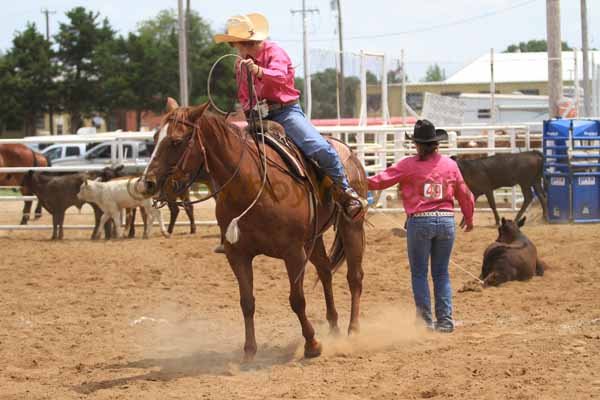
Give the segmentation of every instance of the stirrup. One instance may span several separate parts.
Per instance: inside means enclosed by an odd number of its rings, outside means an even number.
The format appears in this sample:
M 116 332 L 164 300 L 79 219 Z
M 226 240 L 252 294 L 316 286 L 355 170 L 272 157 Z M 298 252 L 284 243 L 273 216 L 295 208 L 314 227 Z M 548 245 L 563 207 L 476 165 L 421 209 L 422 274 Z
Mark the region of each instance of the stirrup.
M 339 202 L 343 209 L 345 217 L 353 221 L 358 221 L 362 219 L 366 215 L 368 208 L 368 202 L 357 194 L 352 188 L 349 188 L 344 191 L 341 191 L 340 201 Z

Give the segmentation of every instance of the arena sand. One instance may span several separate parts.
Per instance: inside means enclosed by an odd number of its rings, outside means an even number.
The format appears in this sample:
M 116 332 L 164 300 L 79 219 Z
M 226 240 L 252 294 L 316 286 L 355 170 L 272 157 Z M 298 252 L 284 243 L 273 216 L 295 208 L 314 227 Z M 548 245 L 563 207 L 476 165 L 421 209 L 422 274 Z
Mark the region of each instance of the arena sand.
M 310 268 L 306 281 L 307 311 L 325 348 L 322 357 L 311 360 L 302 359 L 303 342 L 297 321 L 288 304 L 288 281 L 282 262 L 261 257 L 255 261 L 256 326 L 259 349 L 255 363 L 242 366 L 243 325 L 236 282 L 224 256 L 211 253 L 218 240 L 218 229 L 201 227 L 195 236 L 186 235 L 187 229 L 181 226 L 170 240 L 160 237 L 157 229 L 150 240 L 88 241 L 89 232 L 66 231 L 63 243 L 48 242 L 49 232 L 0 232 L 0 399 L 277 399 L 281 398 L 384 399 L 454 398 L 461 399 L 584 399 L 600 397 L 600 229 L 598 225 L 542 225 L 538 210 L 533 209 L 524 231 L 537 245 L 540 255 L 551 266 L 544 277 L 525 282 L 512 282 L 498 288 L 458 292 L 473 279 L 451 266 L 457 330 L 449 335 L 429 333 L 414 326 L 414 313 L 404 239 L 392 232 L 404 223 L 404 216 L 371 215 L 367 235 L 361 335 L 353 337 L 329 337 L 321 286 L 312 287 L 317 274 Z M 477 213 L 474 233 L 458 233 L 453 260 L 474 274 L 479 274 L 482 252 L 497 235 L 488 213 Z M 349 293 L 343 267 L 333 281 L 342 330 L 346 330 L 349 311 Z M 90 223 L 89 209 L 84 207 L 82 214 L 71 210 L 66 223 Z M 0 213 L 1 223 L 18 222 L 18 209 L 4 206 Z M 198 209 L 200 219 L 214 219 L 211 209 Z M 48 215 L 36 223 L 49 223 Z

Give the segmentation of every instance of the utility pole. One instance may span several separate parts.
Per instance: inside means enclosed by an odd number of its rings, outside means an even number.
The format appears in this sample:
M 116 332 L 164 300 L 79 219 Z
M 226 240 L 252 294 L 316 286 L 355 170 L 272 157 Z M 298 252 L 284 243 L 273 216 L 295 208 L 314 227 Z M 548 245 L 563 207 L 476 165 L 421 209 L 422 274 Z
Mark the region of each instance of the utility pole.
M 310 76 L 309 63 L 308 40 L 308 34 L 307 30 L 308 20 L 307 14 L 319 13 L 319 10 L 315 8 L 309 9 L 306 8 L 306 0 L 302 0 L 302 10 L 291 10 L 292 15 L 299 13 L 301 13 L 303 18 L 303 38 L 304 72 L 304 85 L 305 107 L 305 112 L 310 119 L 311 113 L 311 93 Z
M 583 76 L 584 98 L 584 114 L 586 118 L 592 116 L 591 98 L 592 94 L 592 87 L 590 79 L 589 64 L 590 66 L 589 57 L 588 23 L 587 12 L 587 0 L 581 0 L 581 23 L 582 41 L 583 63 Z
M 574 99 L 575 107 L 575 117 L 577 118 L 581 117 L 579 112 L 581 108 L 580 91 L 579 69 L 578 68 L 578 49 L 574 47 L 573 49 L 574 61 L 574 81 L 575 101 Z
M 547 22 L 548 67 L 548 86 L 549 108 L 549 118 L 559 117 L 559 103 L 563 94 L 562 71 L 561 35 L 560 24 L 560 0 L 546 0 Z
M 189 41 L 189 37 L 191 30 L 191 0 L 187 0 L 186 5 L 186 43 L 190 42 Z M 186 53 L 187 51 L 186 58 L 187 63 L 186 65 L 187 69 L 188 89 L 188 95 L 191 93 L 193 84 L 192 79 L 192 75 L 190 72 L 190 63 L 189 50 L 189 46 L 186 46 Z
M 337 8 L 338 35 L 339 43 L 339 60 L 340 64 L 339 77 L 339 101 L 341 104 L 342 116 L 343 118 L 344 101 L 345 97 L 344 68 L 343 40 L 342 19 L 341 0 L 336 0 Z
M 51 11 L 46 8 L 41 10 L 42 13 L 45 14 L 46 26 L 46 39 L 49 43 L 50 39 L 49 18 L 49 14 L 53 14 L 57 13 L 55 11 Z M 49 117 L 49 127 L 50 135 L 54 135 L 53 107 L 52 103 L 48 105 Z
M 189 104 L 187 62 L 187 40 L 186 23 L 185 12 L 183 6 L 183 0 L 178 0 L 178 14 L 179 36 L 179 61 L 180 105 L 186 108 Z

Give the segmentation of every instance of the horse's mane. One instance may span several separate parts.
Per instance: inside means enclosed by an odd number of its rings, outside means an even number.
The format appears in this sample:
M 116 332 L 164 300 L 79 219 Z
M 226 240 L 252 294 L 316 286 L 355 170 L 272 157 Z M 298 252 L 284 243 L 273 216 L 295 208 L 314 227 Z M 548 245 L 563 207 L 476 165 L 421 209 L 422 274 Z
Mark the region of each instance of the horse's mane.
M 231 130 L 239 135 L 241 131 L 240 127 L 228 121 L 225 117 L 210 110 L 206 109 L 198 121 L 189 121 L 190 114 L 194 107 L 180 107 L 166 113 L 161 120 L 160 127 L 164 127 L 169 120 L 174 119 L 177 121 L 186 121 L 198 124 L 202 130 L 210 127 L 212 128 L 216 127 L 223 131 Z

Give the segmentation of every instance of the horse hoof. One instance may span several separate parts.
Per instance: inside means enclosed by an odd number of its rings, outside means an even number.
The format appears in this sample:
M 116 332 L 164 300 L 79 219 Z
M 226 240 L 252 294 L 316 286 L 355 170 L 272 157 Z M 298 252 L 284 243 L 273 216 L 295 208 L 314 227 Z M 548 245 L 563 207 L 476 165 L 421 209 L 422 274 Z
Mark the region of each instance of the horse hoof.
M 351 324 L 348 329 L 348 336 L 357 335 L 360 333 L 360 328 L 358 324 Z
M 330 327 L 329 334 L 334 337 L 338 337 L 341 336 L 341 332 L 338 326 L 337 325 L 335 326 Z
M 223 244 L 219 244 L 213 251 L 215 253 L 220 254 L 224 254 L 225 252 L 224 246 Z
M 322 352 L 322 347 L 321 343 L 314 339 L 313 343 L 307 343 L 305 344 L 304 357 L 307 358 L 314 358 L 320 356 Z

